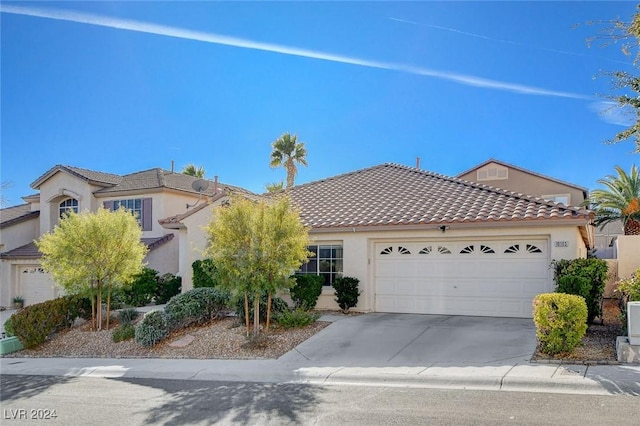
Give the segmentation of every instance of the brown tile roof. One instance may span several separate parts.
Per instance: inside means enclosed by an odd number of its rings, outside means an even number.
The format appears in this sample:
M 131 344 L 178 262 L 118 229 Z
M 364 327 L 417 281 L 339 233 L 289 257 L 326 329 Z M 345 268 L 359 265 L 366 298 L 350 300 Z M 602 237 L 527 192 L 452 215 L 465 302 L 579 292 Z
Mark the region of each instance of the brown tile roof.
M 31 185 L 32 189 L 37 189 L 45 181 L 59 171 L 64 171 L 86 181 L 103 186 L 108 186 L 118 184 L 122 179 L 122 177 L 114 174 L 94 171 L 76 167 L 64 165 L 56 165 L 35 180 Z
M 412 225 L 466 223 L 515 222 L 566 219 L 589 220 L 591 212 L 561 205 L 543 200 L 410 167 L 393 164 L 385 164 L 293 187 L 288 192 L 299 207 L 303 223 L 313 228 L 342 228 L 396 225 Z
M 0 259 L 39 259 L 42 257 L 42 253 L 38 249 L 34 241 L 30 243 L 6 252 L 0 254 Z M 141 238 L 141 242 L 145 244 L 148 248 L 150 252 L 175 238 L 173 234 L 167 234 L 161 237 L 145 238 Z
M 40 211 L 31 211 L 31 207 L 30 204 L 23 204 L 21 205 L 0 209 L 0 228 L 2 228 L 31 219 L 39 217 Z
M 197 194 L 199 193 L 193 189 L 192 185 L 198 178 L 180 173 L 164 170 L 160 168 L 155 168 L 148 170 L 134 173 L 122 176 L 121 181 L 116 185 L 96 191 L 95 194 L 107 194 L 115 192 L 144 190 L 166 188 Z M 203 195 L 214 196 L 214 182 L 210 180 L 207 189 L 203 191 Z M 250 194 L 250 192 L 238 187 L 232 186 L 227 184 L 219 183 L 218 186 L 219 189 L 229 188 L 234 190 L 246 192 Z

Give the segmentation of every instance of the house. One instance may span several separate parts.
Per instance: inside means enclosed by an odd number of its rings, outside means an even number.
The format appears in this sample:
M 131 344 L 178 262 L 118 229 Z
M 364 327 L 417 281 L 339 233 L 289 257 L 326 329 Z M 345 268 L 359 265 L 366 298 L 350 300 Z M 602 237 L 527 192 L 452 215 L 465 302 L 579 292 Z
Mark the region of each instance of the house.
M 457 175 L 458 178 L 516 192 L 535 196 L 567 205 L 580 206 L 589 196 L 588 189 L 525 169 L 496 159 L 490 159 Z M 608 224 L 602 228 L 595 228 L 595 241 L 593 246 L 596 250 L 596 257 L 615 258 L 613 246 L 616 239 L 619 235 L 623 235 L 622 223 L 617 222 Z
M 212 197 L 230 186 L 213 182 L 205 189 L 193 183 L 201 182 L 197 178 L 157 168 L 133 173 L 122 176 L 63 165 L 56 165 L 35 180 L 31 186 L 37 193 L 24 197 L 25 204 L 0 210 L 0 305 L 9 306 L 13 297 L 23 296 L 27 305 L 57 297 L 62 292 L 41 268 L 39 261 L 41 255 L 33 242 L 43 234 L 52 231 L 65 211 L 95 211 L 101 206 L 111 209 L 126 208 L 136 213 L 143 231 L 142 241 L 148 246 L 149 252 L 145 260 L 148 267 L 155 269 L 161 274 L 178 272 L 178 240 L 175 232 L 160 225 L 158 219 L 181 213 L 202 201 L 203 196 Z
M 326 284 L 317 306 L 322 309 L 337 309 L 331 284 L 337 277 L 344 275 L 359 278 L 362 292 L 357 309 L 363 311 L 512 317 L 532 317 L 531 301 L 536 294 L 553 291 L 553 276 L 549 266 L 552 260 L 585 257 L 593 242 L 592 213 L 588 210 L 461 179 L 395 164 L 384 164 L 293 187 L 287 191 L 300 210 L 302 220 L 310 228 L 314 243 L 309 249 L 314 255 L 300 272 L 324 276 Z M 208 203 L 186 213 L 160 220 L 166 229 L 179 231 L 180 247 L 180 272 L 183 277 L 183 291 L 191 286 L 187 270 L 190 263 L 207 245 L 201 228 L 212 218 L 212 207 L 228 201 L 226 195 L 218 195 Z

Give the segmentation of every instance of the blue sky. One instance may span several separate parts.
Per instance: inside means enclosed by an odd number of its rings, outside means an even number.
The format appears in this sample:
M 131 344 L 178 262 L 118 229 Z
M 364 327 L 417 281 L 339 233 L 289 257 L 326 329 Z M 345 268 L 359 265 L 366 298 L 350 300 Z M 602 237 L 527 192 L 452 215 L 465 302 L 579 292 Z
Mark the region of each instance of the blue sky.
M 597 73 L 608 70 L 632 70 L 631 59 L 620 52 L 619 46 L 588 46 L 585 39 L 596 34 L 599 27 L 580 25 L 589 20 L 630 19 L 636 8 L 631 2 L 79 2 L 1 2 L 1 180 L 13 183 L 3 195 L 12 205 L 23 203 L 20 197 L 34 192 L 28 185 L 56 163 L 121 174 L 159 167 L 180 169 L 189 162 L 204 166 L 210 179 L 217 174 L 221 181 L 262 193 L 266 183 L 284 180 L 284 169 L 269 169 L 270 144 L 283 132 L 295 133 L 307 146 L 309 167 L 299 169 L 298 184 L 387 162 L 414 166 L 418 156 L 424 169 L 453 176 L 491 157 L 592 189 L 618 165 L 628 170 L 638 159 L 631 142 L 608 146 L 602 143 L 623 128 L 618 117 L 600 112 L 605 99 L 597 95 L 611 93 L 610 81 Z

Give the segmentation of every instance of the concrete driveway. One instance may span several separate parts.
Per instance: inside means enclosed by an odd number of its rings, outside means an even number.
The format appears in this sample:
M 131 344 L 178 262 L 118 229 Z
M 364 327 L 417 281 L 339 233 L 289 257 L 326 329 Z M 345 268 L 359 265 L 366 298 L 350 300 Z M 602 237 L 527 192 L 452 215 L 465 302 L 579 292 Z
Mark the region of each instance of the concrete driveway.
M 511 364 L 528 363 L 536 347 L 535 328 L 531 319 L 453 316 L 438 315 L 397 314 L 373 313 L 356 316 L 342 317 L 335 316 L 335 322 L 279 359 L 285 363 L 306 364 L 320 366 L 398 367 L 461 366 L 493 366 Z

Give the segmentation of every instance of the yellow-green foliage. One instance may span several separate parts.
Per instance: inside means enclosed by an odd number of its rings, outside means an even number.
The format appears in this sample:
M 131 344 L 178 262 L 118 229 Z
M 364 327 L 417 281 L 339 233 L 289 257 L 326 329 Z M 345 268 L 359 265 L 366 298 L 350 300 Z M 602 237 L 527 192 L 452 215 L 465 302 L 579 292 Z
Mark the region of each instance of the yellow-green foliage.
M 110 211 L 101 208 L 96 212 L 71 213 L 60 219 L 59 225 L 50 233 L 44 234 L 36 243 L 43 255 L 41 262 L 44 269 L 51 274 L 55 282 L 71 294 L 83 294 L 93 298 L 96 306 L 102 306 L 103 288 L 108 291 L 115 286 L 120 286 L 130 281 L 134 275 L 142 270 L 144 257 L 147 252 L 146 246 L 140 241 L 142 231 L 135 217 L 125 209 Z M 101 309 L 96 309 L 97 317 L 97 328 L 100 329 L 102 324 Z
M 572 352 L 581 341 L 587 331 L 587 307 L 584 297 L 560 293 L 537 294 L 533 302 L 533 317 L 536 328 L 536 334 L 542 351 L 548 354 L 555 354 Z
M 222 206 L 215 209 L 213 219 L 206 229 L 209 237 L 209 245 L 204 256 L 214 259 L 220 284 L 236 294 L 246 294 L 259 299 L 261 292 L 273 293 L 280 289 L 290 287 L 293 282 L 289 277 L 308 257 L 307 247 L 309 243 L 308 230 L 301 222 L 298 212 L 292 208 L 290 200 L 285 196 L 269 201 L 255 201 L 240 197 L 233 197 L 230 206 Z

